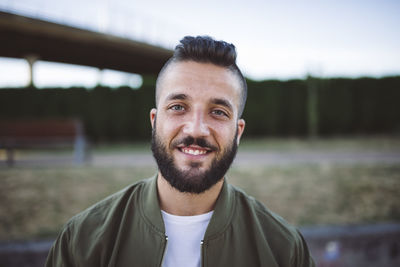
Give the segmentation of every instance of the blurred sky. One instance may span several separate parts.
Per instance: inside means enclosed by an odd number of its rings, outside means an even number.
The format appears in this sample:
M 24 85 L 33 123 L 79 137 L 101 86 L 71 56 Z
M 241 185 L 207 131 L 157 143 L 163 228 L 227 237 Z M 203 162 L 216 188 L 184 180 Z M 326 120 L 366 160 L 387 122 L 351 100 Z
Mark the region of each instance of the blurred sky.
M 269 0 L 219 0 L 186 1 L 174 0 L 163 1 L 151 0 L 141 1 L 133 0 L 0 0 L 0 9 L 68 24 L 75 26 L 131 38 L 172 49 L 184 35 L 207 35 L 233 43 L 238 49 L 238 64 L 246 76 L 253 79 L 280 79 L 303 78 L 308 74 L 326 77 L 349 77 L 370 76 L 377 77 L 400 74 L 400 1 L 396 0 L 335 0 L 305 0 L 301 1 Z M 49 64 L 45 62 L 38 62 L 34 78 L 39 86 L 59 82 L 66 86 L 71 82 L 90 86 L 96 83 L 99 78 L 106 83 L 116 84 L 122 79 L 133 86 L 140 83 L 138 76 L 126 76 L 110 71 L 100 75 L 96 69 L 86 67 L 72 68 L 63 64 Z M 0 62 L 0 85 L 21 80 L 26 83 L 28 75 L 25 61 L 9 60 L 2 58 Z

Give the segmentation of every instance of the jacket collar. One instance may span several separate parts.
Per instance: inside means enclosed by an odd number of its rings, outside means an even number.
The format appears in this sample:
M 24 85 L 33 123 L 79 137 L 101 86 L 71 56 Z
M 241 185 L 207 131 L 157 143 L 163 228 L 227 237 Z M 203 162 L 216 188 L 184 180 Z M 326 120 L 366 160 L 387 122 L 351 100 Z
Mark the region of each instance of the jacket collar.
M 207 228 L 204 239 L 205 241 L 213 238 L 217 235 L 221 234 L 230 225 L 233 215 L 235 207 L 235 203 L 234 199 L 235 195 L 231 187 L 228 183 L 226 178 L 224 178 L 224 183 L 216 203 L 213 215 Z
M 157 174 L 149 179 L 145 181 L 144 188 L 141 193 L 143 193 L 139 197 L 141 212 L 147 223 L 149 224 L 158 232 L 165 235 L 165 229 L 163 221 L 159 204 L 157 184 Z
M 224 178 L 223 186 L 217 200 L 212 218 L 211 219 L 205 234 L 204 240 L 212 239 L 217 235 L 226 230 L 230 223 L 234 212 L 234 193 L 231 187 Z M 159 202 L 157 184 L 157 174 L 146 181 L 144 185 L 144 188 L 140 197 L 141 207 L 141 212 L 147 223 L 151 225 L 156 231 L 165 235 L 165 228 L 160 209 Z

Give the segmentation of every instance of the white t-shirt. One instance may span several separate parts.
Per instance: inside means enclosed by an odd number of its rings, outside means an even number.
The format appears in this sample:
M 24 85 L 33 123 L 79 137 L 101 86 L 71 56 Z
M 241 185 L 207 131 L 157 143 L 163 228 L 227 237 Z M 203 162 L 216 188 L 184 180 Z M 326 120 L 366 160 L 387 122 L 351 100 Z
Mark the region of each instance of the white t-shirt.
M 203 240 L 207 227 L 212 215 L 213 211 L 204 214 L 193 216 L 177 216 L 161 211 L 165 226 L 166 234 L 168 238 L 167 245 L 162 266 L 165 267 L 201 267 L 201 241 Z

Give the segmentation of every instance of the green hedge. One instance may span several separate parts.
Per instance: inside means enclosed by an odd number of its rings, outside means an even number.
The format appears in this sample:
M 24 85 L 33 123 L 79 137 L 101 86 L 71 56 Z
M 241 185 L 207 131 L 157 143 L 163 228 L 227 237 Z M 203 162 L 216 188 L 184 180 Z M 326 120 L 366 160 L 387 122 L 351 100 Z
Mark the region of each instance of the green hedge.
M 378 79 L 369 78 L 349 79 L 318 79 L 309 77 L 310 79 L 282 81 L 273 80 L 260 82 L 248 81 L 248 99 L 243 117 L 246 121 L 245 136 L 307 136 L 310 131 L 309 119 L 310 115 L 309 89 L 312 85 L 316 92 L 315 115 L 317 119 L 316 126 L 317 134 L 321 136 L 351 134 L 398 134 L 400 130 L 400 109 L 398 104 L 400 97 L 400 77 L 390 77 Z M 149 120 L 149 111 L 154 105 L 154 80 L 146 80 L 142 88 L 135 90 L 128 88 L 113 89 L 101 87 L 90 89 L 77 88 L 63 89 L 58 88 L 50 89 L 0 89 L 0 119 L 31 118 L 80 118 L 84 122 L 86 133 L 93 142 L 110 141 L 129 141 L 149 139 L 151 132 Z
M 306 84 L 300 80 L 286 81 L 288 82 L 272 81 L 256 82 L 248 81 L 248 99 L 243 116 L 246 121 L 246 134 L 249 135 L 305 135 L 307 127 L 306 104 L 307 97 Z
M 127 88 L 122 88 L 115 90 L 108 88 L 98 87 L 89 91 L 81 88 L 61 89 L 4 89 L 0 90 L 0 118 L 4 119 L 23 118 L 80 118 L 84 123 L 86 133 L 92 141 L 130 141 L 140 139 L 150 138 L 151 129 L 149 121 L 149 112 L 154 102 L 154 93 L 152 88 L 142 88 L 139 90 L 134 90 Z
M 400 76 L 376 79 L 372 78 L 344 79 L 345 78 L 325 79 L 309 78 L 304 80 L 248 82 L 249 90 L 249 95 L 244 117 L 247 121 L 246 130 L 248 135 L 257 136 L 302 136 L 310 134 L 310 106 L 309 87 L 315 88 L 316 97 L 315 110 L 317 134 L 322 136 L 339 135 L 400 134 Z
M 321 85 L 318 91 L 318 103 L 319 131 L 321 135 L 344 134 L 396 134 L 400 133 L 400 109 L 399 105 L 400 93 L 400 77 L 388 77 L 380 79 L 365 78 L 355 79 L 335 79 L 321 80 Z

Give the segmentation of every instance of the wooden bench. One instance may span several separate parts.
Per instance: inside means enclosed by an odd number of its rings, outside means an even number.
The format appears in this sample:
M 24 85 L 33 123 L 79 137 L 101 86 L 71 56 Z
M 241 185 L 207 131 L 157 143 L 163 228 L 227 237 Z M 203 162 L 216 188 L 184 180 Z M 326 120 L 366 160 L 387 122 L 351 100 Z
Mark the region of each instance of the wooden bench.
M 72 119 L 43 119 L 39 120 L 0 120 L 0 149 L 6 149 L 6 160 L 8 165 L 13 165 L 15 162 L 15 149 L 34 149 L 38 148 L 42 149 L 55 148 L 73 147 L 74 152 L 73 156 L 76 163 L 83 163 L 87 157 L 87 142 L 84 133 L 83 125 L 80 120 Z

